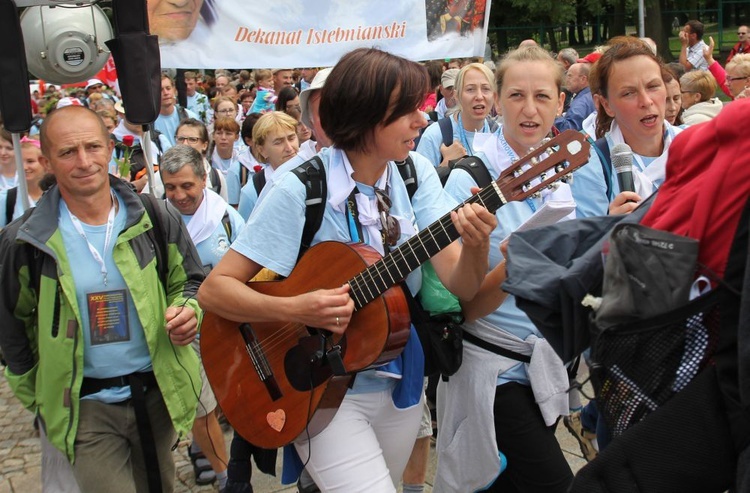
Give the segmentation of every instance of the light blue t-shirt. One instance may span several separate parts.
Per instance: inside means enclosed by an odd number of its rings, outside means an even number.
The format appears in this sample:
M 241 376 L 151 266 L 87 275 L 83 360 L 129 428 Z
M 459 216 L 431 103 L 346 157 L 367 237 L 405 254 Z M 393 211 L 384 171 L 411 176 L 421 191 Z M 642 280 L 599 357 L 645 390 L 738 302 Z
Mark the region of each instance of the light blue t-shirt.
M 230 205 L 235 206 L 239 204 L 241 187 L 240 181 L 241 179 L 241 169 L 243 166 L 237 158 L 238 154 L 234 151 L 232 158 L 225 160 L 220 158 L 215 151 L 211 161 L 211 165 L 224 175 L 227 188 L 227 198 Z
M 494 269 L 503 259 L 499 246 L 501 242 L 531 216 L 543 203 L 542 197 L 523 201 L 510 202 L 496 211 L 498 225 L 490 236 L 489 270 Z M 516 306 L 514 295 L 509 295 L 501 305 L 492 313 L 483 317 L 488 323 L 520 338 L 525 339 L 532 334 L 538 337 L 543 337 L 525 313 Z M 450 174 L 444 189 L 457 200 L 462 202 L 472 196 L 470 189 L 478 186 L 469 173 L 462 169 L 454 169 Z M 498 384 L 513 382 L 529 385 L 525 364 L 519 363 L 502 374 L 498 379 Z M 481 152 L 476 155 L 481 158 L 486 165 L 492 179 L 496 180 L 498 175 L 493 166 L 489 165 L 487 157 Z
M 253 179 L 255 173 L 250 173 L 246 184 L 241 189 L 238 209 L 237 209 L 241 217 L 246 221 L 250 216 L 255 206 L 258 199 L 258 196 Z
M 261 265 L 283 276 L 288 276 L 296 264 L 305 220 L 305 186 L 293 173 L 285 173 L 274 180 L 274 186 L 264 190 L 262 200 L 258 202 L 239 238 L 232 244 L 231 248 Z M 421 156 L 411 153 L 418 179 L 418 188 L 410 203 L 407 190 L 394 163 L 389 162 L 389 195 L 392 202 L 391 215 L 409 221 L 418 232 L 446 214 L 458 204 L 443 189 L 434 168 Z M 312 245 L 327 240 L 352 242 L 347 215 L 337 210 L 327 200 L 321 226 L 313 237 Z M 384 390 L 394 384 L 387 379 L 377 377 L 372 370 L 358 373 L 353 392 Z M 418 268 L 406 280 L 412 294 L 418 292 L 421 285 L 421 272 Z M 331 148 L 322 150 L 319 154 L 328 175 Z M 358 190 L 366 195 L 374 193 L 373 187 L 357 183 Z M 409 239 L 402 226 L 402 234 L 398 241 L 399 245 Z
M 107 285 L 105 286 L 100 266 L 95 260 L 86 241 L 75 229 L 65 201 L 61 199 L 59 209 L 59 226 L 68 259 L 76 259 L 69 263 L 76 289 L 76 300 L 80 311 L 84 344 L 84 377 L 105 378 L 121 376 L 136 372 L 151 371 L 152 364 L 142 325 L 127 286 L 113 258 L 114 245 L 119 234 L 124 230 L 126 222 L 126 212 L 124 203 L 118 195 L 119 208 L 115 218 L 109 249 L 103 252 L 107 225 L 92 226 L 81 223 L 88 240 L 104 259 L 107 270 Z M 120 387 L 101 391 L 83 398 L 110 403 L 120 402 L 130 398 L 130 387 Z
M 573 172 L 573 180 L 570 184 L 572 193 L 577 205 L 576 216 L 580 218 L 608 215 L 610 201 L 621 192 L 615 170 L 611 166 L 609 179 L 610 185 L 610 196 L 607 195 L 607 185 L 601 160 L 595 146 L 591 145 L 588 163 Z M 633 171 L 644 171 L 657 157 L 636 156 L 639 158 L 633 160 Z M 673 137 L 680 130 L 670 126 L 665 133 L 665 137 L 668 133 Z M 653 193 L 662 184 L 664 180 L 657 180 L 654 184 Z M 610 151 L 614 145 L 608 133 L 606 137 Z
M 167 116 L 161 114 L 161 112 L 154 123 L 154 128 L 160 132 L 166 137 L 170 144 L 172 146 L 176 145 L 175 136 L 176 130 L 180 122 L 180 113 L 178 106 L 174 106 L 172 115 Z M 188 118 L 192 118 L 199 119 L 197 115 L 188 109 L 184 109 L 185 112 Z
M 187 109 L 196 114 L 201 121 L 205 124 L 208 124 L 209 113 L 211 109 L 208 97 L 201 93 L 197 92 L 192 96 L 186 96 Z
M 416 151 L 417 152 L 428 159 L 435 167 L 439 166 L 443 158 L 440 149 L 443 141 L 439 123 L 434 123 L 427 127 L 420 138 Z M 450 119 L 453 131 L 453 142 L 460 141 L 464 146 L 469 156 L 473 154 L 473 144 L 475 132 L 463 131 L 452 116 Z
M 228 250 L 231 243 L 236 240 L 245 225 L 244 220 L 234 208 L 227 206 L 226 210 L 228 215 L 231 232 L 231 237 L 228 237 L 226 229 L 223 221 L 219 223 L 210 237 L 195 245 L 199 254 L 204 270 L 208 273 L 221 259 Z M 193 217 L 192 215 L 181 215 L 186 225 L 190 222 Z
M 0 190 L 6 190 L 18 186 L 18 176 L 17 174 L 12 177 L 6 177 L 0 173 Z

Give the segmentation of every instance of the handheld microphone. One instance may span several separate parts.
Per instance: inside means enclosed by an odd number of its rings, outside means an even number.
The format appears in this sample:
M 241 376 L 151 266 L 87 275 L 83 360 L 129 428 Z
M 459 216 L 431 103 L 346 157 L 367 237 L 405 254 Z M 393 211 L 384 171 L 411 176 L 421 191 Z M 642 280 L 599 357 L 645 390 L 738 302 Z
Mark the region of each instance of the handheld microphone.
M 616 172 L 619 185 L 621 191 L 626 191 L 635 192 L 632 168 L 633 166 L 633 154 L 630 146 L 624 143 L 621 143 L 614 146 L 611 153 L 612 157 L 612 164 Z

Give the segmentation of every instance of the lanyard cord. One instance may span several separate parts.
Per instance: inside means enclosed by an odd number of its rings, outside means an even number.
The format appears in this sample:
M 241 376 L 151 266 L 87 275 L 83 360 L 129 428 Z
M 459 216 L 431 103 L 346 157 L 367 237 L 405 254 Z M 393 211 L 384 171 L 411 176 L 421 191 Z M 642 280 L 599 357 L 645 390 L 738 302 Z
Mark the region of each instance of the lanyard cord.
M 108 270 L 104 258 L 89 240 L 83 228 L 81 221 L 68 209 L 67 209 L 72 223 L 76 231 L 84 240 L 87 244 L 88 248 L 94 259 L 100 267 L 100 271 L 103 277 L 104 286 L 107 286 L 107 278 Z M 108 216 L 106 225 L 105 240 L 103 251 L 104 255 L 107 255 L 112 238 L 114 227 L 114 222 L 116 207 L 115 206 L 117 199 L 111 190 L 112 204 Z

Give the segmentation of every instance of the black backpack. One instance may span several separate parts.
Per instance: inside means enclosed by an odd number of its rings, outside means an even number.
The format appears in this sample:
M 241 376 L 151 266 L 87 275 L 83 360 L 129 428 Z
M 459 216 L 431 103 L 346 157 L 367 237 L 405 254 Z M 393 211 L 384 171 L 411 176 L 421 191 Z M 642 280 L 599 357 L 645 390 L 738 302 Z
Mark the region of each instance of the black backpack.
M 486 167 L 482 161 L 477 158 L 467 155 L 455 160 L 450 160 L 447 167 L 438 167 L 436 168 L 442 184 L 445 185 L 452 170 L 461 162 L 466 159 L 473 158 L 480 163 L 482 168 L 486 171 Z M 441 131 L 442 141 L 444 145 L 449 146 L 453 144 L 453 129 L 450 116 L 436 121 Z M 490 132 L 495 132 L 499 126 L 493 119 L 487 118 L 487 122 L 489 126 Z M 475 178 L 479 187 L 483 188 L 490 183 L 491 179 L 484 182 L 480 182 Z M 473 173 L 467 169 L 473 177 Z
M 8 190 L 6 200 L 6 206 L 5 217 L 6 219 L 5 224 L 7 225 L 11 223 L 13 219 L 14 210 L 17 198 L 18 188 L 14 187 Z

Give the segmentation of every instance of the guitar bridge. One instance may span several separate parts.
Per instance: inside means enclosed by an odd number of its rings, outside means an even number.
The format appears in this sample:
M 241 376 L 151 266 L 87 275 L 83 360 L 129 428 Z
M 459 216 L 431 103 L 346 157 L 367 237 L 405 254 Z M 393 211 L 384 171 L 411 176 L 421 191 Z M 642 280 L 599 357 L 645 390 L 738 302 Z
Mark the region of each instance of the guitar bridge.
M 282 394 L 280 388 L 266 357 L 262 347 L 258 341 L 256 336 L 251 326 L 247 323 L 239 324 L 239 330 L 245 343 L 245 348 L 252 362 L 254 368 L 260 379 L 264 384 L 272 400 L 277 400 L 281 398 Z

